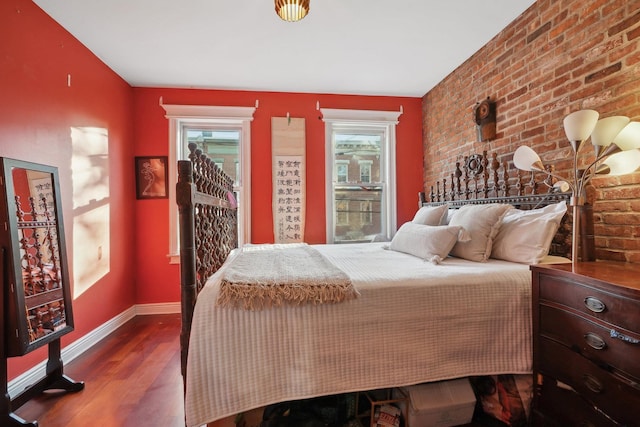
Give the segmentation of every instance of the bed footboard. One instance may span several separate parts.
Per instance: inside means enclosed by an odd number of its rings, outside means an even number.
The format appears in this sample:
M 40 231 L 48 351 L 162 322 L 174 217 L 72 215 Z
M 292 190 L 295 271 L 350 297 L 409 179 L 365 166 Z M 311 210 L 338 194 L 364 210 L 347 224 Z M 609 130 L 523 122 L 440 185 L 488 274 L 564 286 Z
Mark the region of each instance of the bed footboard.
M 181 350 L 181 367 L 184 381 L 186 381 L 186 365 L 193 312 L 198 294 L 210 276 L 218 270 L 232 250 L 237 247 L 237 213 L 232 179 L 193 144 L 189 144 L 190 160 L 178 161 L 178 179 L 176 187 L 176 199 L 179 211 L 178 219 L 179 223 L 181 302 L 182 324 L 180 340 Z

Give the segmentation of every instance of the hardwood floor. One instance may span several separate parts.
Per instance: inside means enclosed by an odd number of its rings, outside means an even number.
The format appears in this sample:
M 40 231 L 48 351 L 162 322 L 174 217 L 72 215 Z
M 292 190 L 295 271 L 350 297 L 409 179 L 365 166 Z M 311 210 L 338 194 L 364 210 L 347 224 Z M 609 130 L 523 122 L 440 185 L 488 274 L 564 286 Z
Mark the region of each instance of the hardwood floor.
M 27 421 L 37 420 L 40 427 L 184 427 L 184 412 L 179 343 L 180 314 L 136 316 L 80 357 L 65 366 L 65 374 L 74 380 L 85 382 L 85 389 L 79 392 L 62 395 L 43 395 L 32 400 L 16 410 L 16 414 Z

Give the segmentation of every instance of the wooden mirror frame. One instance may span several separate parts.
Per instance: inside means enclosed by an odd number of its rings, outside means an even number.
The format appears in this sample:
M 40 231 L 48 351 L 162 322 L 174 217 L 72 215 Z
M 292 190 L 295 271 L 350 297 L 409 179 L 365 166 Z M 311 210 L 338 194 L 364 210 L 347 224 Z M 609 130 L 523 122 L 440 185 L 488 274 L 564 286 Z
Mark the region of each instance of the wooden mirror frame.
M 0 425 L 9 427 L 22 426 L 37 427 L 37 421 L 29 422 L 17 416 L 13 410 L 44 391 L 76 392 L 84 389 L 84 383 L 75 381 L 64 375 L 61 354 L 60 336 L 73 331 L 72 299 L 68 269 L 58 172 L 55 167 L 6 158 L 0 158 L 0 274 L 2 281 L 0 327 L 0 351 L 2 355 L 0 369 Z M 48 358 L 45 377 L 29 385 L 15 396 L 9 396 L 7 358 L 23 355 L 48 344 Z
M 2 177 L 0 213 L 4 225 L 0 231 L 0 242 L 4 255 L 4 293 L 6 310 L 4 315 L 5 349 L 7 357 L 23 355 L 52 341 L 73 330 L 72 300 L 68 270 L 58 173 L 57 168 L 13 159 L 1 158 Z

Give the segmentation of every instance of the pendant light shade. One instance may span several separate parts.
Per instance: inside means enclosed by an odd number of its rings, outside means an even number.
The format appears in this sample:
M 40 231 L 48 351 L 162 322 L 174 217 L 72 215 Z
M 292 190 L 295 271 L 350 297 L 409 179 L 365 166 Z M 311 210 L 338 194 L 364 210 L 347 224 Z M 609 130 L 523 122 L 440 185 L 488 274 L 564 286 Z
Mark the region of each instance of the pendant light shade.
M 275 0 L 275 10 L 279 17 L 285 21 L 290 22 L 295 22 L 300 20 L 304 18 L 309 12 L 309 8 L 310 0 Z

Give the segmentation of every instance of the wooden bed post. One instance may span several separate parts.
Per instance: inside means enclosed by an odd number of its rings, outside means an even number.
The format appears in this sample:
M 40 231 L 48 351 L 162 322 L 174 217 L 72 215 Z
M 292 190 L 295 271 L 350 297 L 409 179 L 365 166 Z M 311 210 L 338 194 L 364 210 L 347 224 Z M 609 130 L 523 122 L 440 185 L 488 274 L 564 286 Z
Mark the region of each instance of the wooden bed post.
M 178 218 L 180 255 L 181 307 L 182 324 L 180 337 L 181 353 L 181 370 L 185 387 L 188 350 L 193 314 L 198 294 L 210 276 L 221 267 L 230 251 L 238 246 L 237 235 L 237 210 L 233 193 L 233 180 L 198 148 L 196 144 L 190 143 L 188 147 L 190 151 L 189 160 L 177 161 L 178 179 L 176 186 L 176 200 L 179 211 Z
M 195 185 L 193 181 L 193 168 L 190 161 L 178 161 L 178 181 L 176 185 L 176 199 L 179 211 L 178 219 L 180 232 L 179 237 L 181 266 L 180 270 L 181 290 L 181 319 L 182 323 L 180 336 L 181 352 L 181 371 L 186 386 L 186 370 L 187 354 L 193 311 L 197 296 L 196 279 L 196 263 L 194 211 L 193 195 L 195 190 Z

